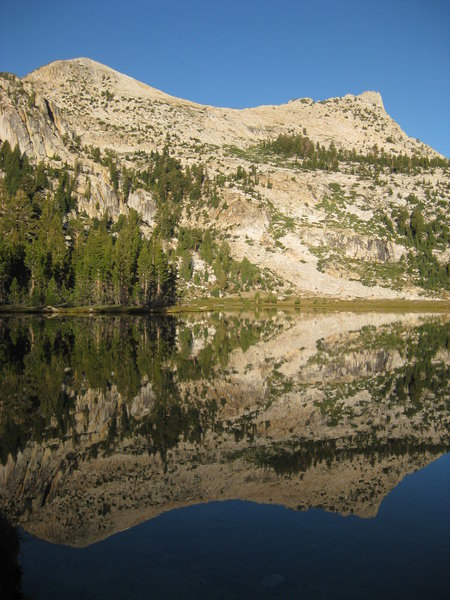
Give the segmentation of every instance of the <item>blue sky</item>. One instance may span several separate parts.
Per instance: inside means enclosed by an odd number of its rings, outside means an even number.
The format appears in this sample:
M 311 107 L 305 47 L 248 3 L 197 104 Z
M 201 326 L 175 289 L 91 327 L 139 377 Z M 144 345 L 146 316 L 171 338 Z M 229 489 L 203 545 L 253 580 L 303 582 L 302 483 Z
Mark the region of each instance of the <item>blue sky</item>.
M 297 0 L 129 0 L 125 1 L 85 0 L 23 0 L 2 3 L 0 29 L 0 70 L 13 72 L 20 76 L 53 60 L 87 56 L 173 95 L 212 105 L 238 107 L 287 102 L 291 98 L 308 96 L 316 100 L 369 90 L 380 90 L 387 111 L 409 135 L 419 138 L 450 157 L 450 0 L 324 0 L 320 2 Z

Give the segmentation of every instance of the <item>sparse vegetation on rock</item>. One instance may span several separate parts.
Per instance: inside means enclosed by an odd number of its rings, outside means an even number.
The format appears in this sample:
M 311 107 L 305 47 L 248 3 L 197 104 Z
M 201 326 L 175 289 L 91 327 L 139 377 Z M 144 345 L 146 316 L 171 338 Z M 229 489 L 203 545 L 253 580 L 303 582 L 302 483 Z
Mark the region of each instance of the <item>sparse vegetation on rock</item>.
M 6 74 L 0 77 L 0 127 L 3 218 L 12 206 L 25 224 L 37 228 L 42 213 L 50 218 L 56 240 L 65 238 L 58 255 L 47 241 L 46 265 L 30 251 L 38 237 L 35 228 L 26 233 L 27 238 L 13 243 L 4 229 L 0 234 L 0 289 L 2 303 L 29 299 L 42 287 L 33 303 L 44 303 L 47 295 L 67 303 L 80 301 L 72 294 L 79 279 L 73 259 L 98 223 L 105 223 L 112 247 L 119 249 L 121 225 L 114 225 L 136 209 L 141 250 L 149 240 L 157 241 L 175 277 L 175 268 L 183 270 L 176 293 L 172 290 L 168 299 L 253 292 L 283 294 L 289 289 L 293 295 L 347 298 L 392 298 L 449 297 L 449 246 L 447 217 L 449 210 L 449 161 L 418 140 L 408 137 L 385 111 L 379 94 L 371 92 L 318 102 L 302 98 L 277 107 L 259 107 L 242 111 L 205 107 L 169 96 L 87 59 L 54 62 L 22 79 Z M 102 271 L 108 280 L 87 297 L 89 302 L 154 302 L 151 285 L 143 284 L 149 295 L 143 291 L 136 261 L 126 286 L 114 283 L 113 265 Z M 198 231 L 198 243 L 185 248 L 184 231 Z M 216 257 L 225 243 L 229 257 L 224 263 Z M 59 216 L 59 226 L 50 214 L 53 209 Z M 88 288 L 94 275 L 84 275 Z M 44 281 L 43 287 L 34 281 L 37 275 Z M 212 234 L 213 244 L 201 242 Z

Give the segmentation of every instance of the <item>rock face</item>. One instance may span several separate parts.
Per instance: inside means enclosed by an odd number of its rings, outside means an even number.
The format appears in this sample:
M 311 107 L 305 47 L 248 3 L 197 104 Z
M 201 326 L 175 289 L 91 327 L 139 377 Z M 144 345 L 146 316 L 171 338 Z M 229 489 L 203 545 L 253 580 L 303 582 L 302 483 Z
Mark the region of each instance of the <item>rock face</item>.
M 367 104 L 375 106 L 380 108 L 384 110 L 384 106 L 383 103 L 382 98 L 379 92 L 371 91 L 366 91 L 359 95 L 360 100 L 367 103 Z
M 132 193 L 128 198 L 128 206 L 136 210 L 142 217 L 142 218 L 148 225 L 153 226 L 155 223 L 155 218 L 157 207 L 151 193 L 150 193 L 140 189 Z
M 17 144 L 21 151 L 39 160 L 50 158 L 57 154 L 68 160 L 72 158 L 62 142 L 61 133 L 58 129 L 57 122 L 61 126 L 60 111 L 51 101 L 45 100 L 42 96 L 37 98 L 33 93 L 28 94 L 29 86 L 25 86 L 13 75 L 9 79 L 0 78 L 0 139 L 3 141 L 7 140 L 13 148 Z
M 203 163 L 207 182 L 221 182 L 219 202 L 205 210 L 202 205 L 184 207 L 180 224 L 185 227 L 213 228 L 219 237 L 228 241 L 234 257 L 248 256 L 258 267 L 268 270 L 277 279 L 281 293 L 288 288 L 298 294 L 353 298 L 418 298 L 424 291 L 413 287 L 401 260 L 409 250 L 389 224 L 401 208 L 413 209 L 407 198 L 423 203 L 426 220 L 448 212 L 448 169 L 435 168 L 406 175 L 386 171 L 361 173 L 348 163 L 337 172 L 309 171 L 297 167 L 294 161 L 271 160 L 255 151 L 258 144 L 284 134 L 307 135 L 314 144 L 364 154 L 382 150 L 392 156 L 439 158 L 439 154 L 418 140 L 408 137 L 386 112 L 380 94 L 373 91 L 315 102 L 305 97 L 279 106 L 262 106 L 240 110 L 205 106 L 173 97 L 86 58 L 50 63 L 21 79 L 7 74 L 0 77 L 0 140 L 17 145 L 33 159 L 55 164 L 77 165 L 78 207 L 92 217 L 108 212 L 115 219 L 133 207 L 139 213 L 148 232 L 155 226 L 156 204 L 151 194 L 136 183 L 128 196 L 111 184 L 108 168 L 92 152 L 113 155 L 120 170 L 145 170 L 152 152 L 161 151 L 166 144 L 185 167 Z M 254 173 L 252 187 L 240 183 L 235 177 L 238 167 Z M 438 262 L 448 263 L 448 249 L 440 248 L 435 253 Z

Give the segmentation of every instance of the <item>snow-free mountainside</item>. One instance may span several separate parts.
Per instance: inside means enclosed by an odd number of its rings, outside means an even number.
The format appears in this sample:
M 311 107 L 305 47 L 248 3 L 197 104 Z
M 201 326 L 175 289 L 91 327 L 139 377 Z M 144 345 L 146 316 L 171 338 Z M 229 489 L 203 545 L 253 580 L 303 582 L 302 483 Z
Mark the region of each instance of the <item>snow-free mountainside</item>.
M 20 79 L 4 72 L 0 77 L 0 299 L 3 304 L 59 305 L 102 304 L 152 305 L 200 296 L 259 295 L 263 298 L 307 297 L 385 299 L 449 298 L 449 161 L 418 140 L 408 137 L 386 112 L 380 95 L 374 91 L 316 102 L 308 98 L 294 99 L 286 104 L 239 110 L 204 106 L 170 96 L 87 58 L 54 62 Z

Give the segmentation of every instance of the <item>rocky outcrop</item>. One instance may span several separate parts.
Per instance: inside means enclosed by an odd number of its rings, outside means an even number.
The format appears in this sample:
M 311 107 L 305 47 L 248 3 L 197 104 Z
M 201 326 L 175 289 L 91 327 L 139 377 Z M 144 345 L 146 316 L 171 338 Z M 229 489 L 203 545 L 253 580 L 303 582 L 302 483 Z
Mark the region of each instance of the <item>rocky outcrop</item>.
M 375 107 L 381 108 L 384 112 L 384 106 L 380 92 L 372 91 L 366 91 L 361 94 L 357 97 L 362 101 L 368 103 L 366 104 L 377 106 Z
M 18 145 L 21 151 L 26 153 L 31 158 L 38 160 L 44 160 L 57 156 L 72 163 L 72 157 L 63 144 L 61 135 L 67 132 L 68 128 L 58 109 L 51 100 L 47 100 L 42 96 L 37 96 L 31 86 L 24 86 L 20 80 L 12 76 L 8 78 L 0 77 L 0 140 L 9 142 L 12 148 Z
M 131 208 L 135 209 L 141 217 L 144 222 L 149 226 L 154 226 L 157 207 L 152 195 L 152 194 L 141 189 L 137 189 L 128 196 L 127 205 Z
M 365 261 L 385 263 L 386 262 L 397 262 L 406 252 L 405 248 L 392 242 L 374 237 L 345 231 L 317 229 L 311 228 L 302 232 L 302 238 L 307 245 L 335 250 L 350 258 Z

